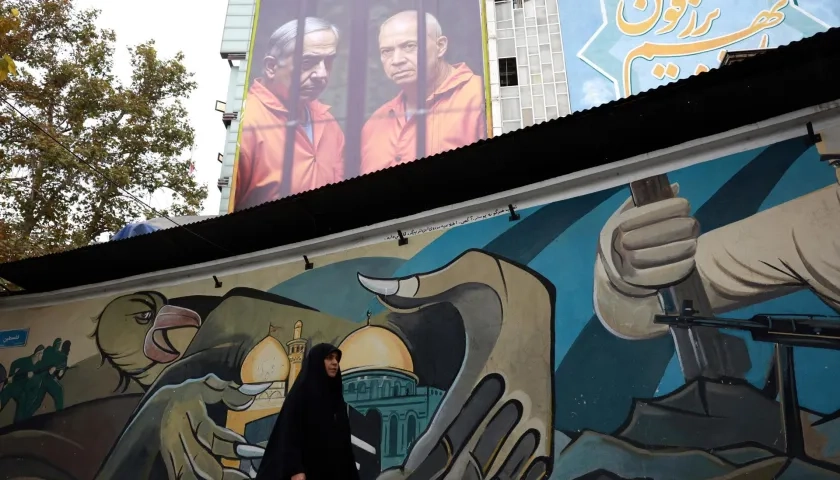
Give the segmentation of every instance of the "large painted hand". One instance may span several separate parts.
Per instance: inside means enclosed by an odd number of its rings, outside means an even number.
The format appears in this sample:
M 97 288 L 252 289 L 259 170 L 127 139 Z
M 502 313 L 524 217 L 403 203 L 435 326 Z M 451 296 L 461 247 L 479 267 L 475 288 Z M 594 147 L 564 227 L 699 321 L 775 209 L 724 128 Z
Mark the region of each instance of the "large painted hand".
M 522 419 L 524 406 L 515 399 L 502 401 L 506 383 L 501 376 L 492 374 L 485 377 L 473 391 L 462 410 L 437 440 L 430 454 L 420 461 L 415 470 L 395 469 L 387 471 L 379 476 L 379 480 L 391 480 L 412 479 L 421 480 L 456 479 L 461 480 L 510 479 L 539 480 L 545 478 L 551 461 L 550 457 L 536 455 L 542 434 L 534 427 L 514 437 L 513 429 Z M 503 458 L 498 454 L 507 442 L 512 442 L 513 446 Z M 487 425 L 481 425 L 489 418 Z
M 381 479 L 453 480 L 495 478 L 543 478 L 552 453 L 551 438 L 553 431 L 553 354 L 554 288 L 548 281 L 526 268 L 505 259 L 477 250 L 470 250 L 440 270 L 398 279 L 372 279 L 360 275 L 360 282 L 394 312 L 413 312 L 435 304 L 448 303 L 458 311 L 466 337 L 466 350 L 458 372 L 426 431 L 416 440 L 402 467 L 382 473 Z
M 628 339 L 647 339 L 667 334 L 668 326 L 654 323 L 655 315 L 663 313 L 657 294 L 659 288 L 675 284 L 684 279 L 694 269 L 699 227 L 698 223 L 690 214 L 690 205 L 686 199 L 674 198 L 635 208 L 632 198 L 628 198 L 606 223 L 600 233 L 597 256 L 595 263 L 594 306 L 596 314 L 604 327 L 618 337 Z M 676 196 L 679 192 L 679 186 L 673 183 L 672 190 Z
M 256 395 L 268 388 L 271 384 L 249 385 L 239 386 L 231 382 L 223 381 L 212 373 L 202 378 L 189 380 L 181 384 L 163 387 L 152 395 L 137 413 L 122 436 L 98 478 L 143 479 L 150 478 L 151 464 L 158 458 L 163 461 L 170 480 L 240 480 L 250 478 L 240 471 L 223 467 L 218 458 L 241 460 L 262 457 L 264 452 L 261 447 L 248 444 L 243 437 L 230 430 L 217 425 L 208 414 L 206 406 L 220 404 L 231 410 L 238 411 L 247 409 L 253 402 Z
M 660 288 L 678 283 L 687 277 L 693 269 L 700 224 L 690 214 L 690 204 L 686 199 L 677 197 L 679 190 L 678 184 L 672 184 L 674 198 L 635 208 L 631 197 L 622 205 L 607 222 L 601 232 L 599 240 L 599 259 L 617 290 L 631 296 L 643 296 L 653 294 Z

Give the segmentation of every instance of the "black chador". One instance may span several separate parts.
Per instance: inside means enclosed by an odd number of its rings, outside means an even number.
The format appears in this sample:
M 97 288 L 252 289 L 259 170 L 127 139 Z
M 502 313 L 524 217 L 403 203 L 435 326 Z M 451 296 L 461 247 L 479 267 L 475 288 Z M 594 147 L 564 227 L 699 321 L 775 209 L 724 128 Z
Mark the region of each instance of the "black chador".
M 351 445 L 348 415 L 342 392 L 342 383 L 340 369 L 335 377 L 328 377 L 324 361 L 329 354 L 336 352 L 340 361 L 341 352 L 331 344 L 319 344 L 311 349 L 304 360 L 300 373 L 288 393 L 269 439 L 256 480 L 288 480 L 297 474 L 304 473 L 307 480 L 359 480 Z

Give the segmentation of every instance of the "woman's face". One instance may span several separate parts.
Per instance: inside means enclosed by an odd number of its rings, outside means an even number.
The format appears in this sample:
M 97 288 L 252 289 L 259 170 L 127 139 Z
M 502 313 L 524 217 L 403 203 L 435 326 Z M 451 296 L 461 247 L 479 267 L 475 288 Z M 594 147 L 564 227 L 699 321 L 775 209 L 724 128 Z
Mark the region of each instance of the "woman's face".
M 324 362 L 326 371 L 329 377 L 335 377 L 339 370 L 339 365 L 338 352 L 332 352 L 325 358 Z

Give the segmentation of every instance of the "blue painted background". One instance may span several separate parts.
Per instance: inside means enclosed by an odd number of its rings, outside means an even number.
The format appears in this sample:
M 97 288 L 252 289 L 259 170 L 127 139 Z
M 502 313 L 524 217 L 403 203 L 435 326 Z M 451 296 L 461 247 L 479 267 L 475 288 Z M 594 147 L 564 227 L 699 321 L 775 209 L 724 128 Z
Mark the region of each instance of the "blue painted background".
M 296 298 L 332 314 L 363 322 L 366 309 L 376 314 L 384 309 L 373 295 L 360 288 L 346 289 L 347 282 L 360 270 L 379 277 L 397 277 L 436 270 L 470 248 L 482 248 L 532 268 L 554 283 L 557 292 L 555 340 L 556 429 L 567 431 L 588 429 L 605 432 L 616 430 L 627 417 L 634 398 L 646 398 L 668 394 L 684 384 L 670 335 L 647 341 L 624 341 L 607 332 L 594 315 L 592 295 L 597 237 L 608 218 L 629 196 L 629 189 L 622 187 L 520 211 L 521 219 L 515 223 L 502 216 L 450 229 L 408 261 L 389 258 L 352 260 L 327 268 L 318 268 L 278 286 L 272 292 Z M 680 183 L 680 195 L 688 199 L 704 231 L 715 229 L 836 182 L 833 168 L 820 161 L 815 149 L 801 138 L 783 142 L 668 173 L 672 182 Z M 840 410 L 840 351 L 797 348 L 797 383 L 802 407 L 825 415 Z M 800 313 L 835 314 L 810 291 L 803 291 L 727 314 L 731 317 L 747 318 L 757 313 Z M 746 338 L 754 367 L 746 377 L 754 386 L 763 387 L 773 349 L 772 345 L 755 342 L 737 332 L 729 332 Z M 325 296 L 311 290 L 311 282 L 342 293 L 339 297 Z M 342 287 L 336 283 L 336 277 L 342 278 Z

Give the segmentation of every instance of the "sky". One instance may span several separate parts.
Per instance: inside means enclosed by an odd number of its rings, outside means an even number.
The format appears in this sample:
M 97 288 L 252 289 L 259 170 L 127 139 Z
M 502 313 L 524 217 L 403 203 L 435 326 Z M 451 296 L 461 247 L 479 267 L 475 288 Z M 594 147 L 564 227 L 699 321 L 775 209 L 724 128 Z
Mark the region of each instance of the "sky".
M 220 193 L 216 185 L 222 165 L 217 161 L 217 154 L 223 151 L 226 131 L 219 112 L 214 111 L 215 100 L 226 100 L 230 70 L 226 61 L 219 54 L 228 0 L 145 0 L 141 2 L 129 2 L 122 0 L 73 0 L 80 8 L 95 8 L 102 11 L 97 24 L 101 27 L 115 30 L 117 39 L 114 73 L 127 82 L 131 73 L 127 48 L 151 39 L 155 39 L 159 54 L 169 58 L 181 50 L 185 55 L 185 65 L 193 74 L 198 86 L 185 105 L 196 133 L 196 147 L 193 153 L 196 180 L 209 192 L 201 214 L 216 215 L 219 209 Z M 162 192 L 144 200 L 156 209 L 165 208 L 172 202 L 169 193 Z

